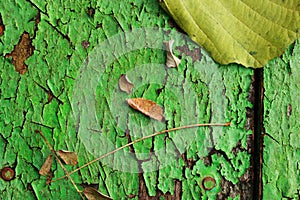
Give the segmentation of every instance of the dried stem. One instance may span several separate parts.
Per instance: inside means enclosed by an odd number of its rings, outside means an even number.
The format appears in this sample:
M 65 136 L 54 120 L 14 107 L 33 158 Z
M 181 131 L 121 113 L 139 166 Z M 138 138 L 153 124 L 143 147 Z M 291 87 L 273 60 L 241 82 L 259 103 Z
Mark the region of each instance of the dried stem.
M 58 178 L 51 181 L 51 182 L 55 182 L 66 177 L 68 176 L 66 175 L 70 175 L 102 159 L 119 151 L 125 148 L 134 144 L 152 137 L 170 132 L 183 129 L 199 127 L 208 126 L 230 126 L 231 122 L 226 122 L 228 123 L 221 124 L 217 123 L 199 124 L 194 124 L 183 126 L 173 128 L 154 133 L 150 135 L 140 138 L 129 143 L 116 149 L 101 156 L 89 162 L 70 172 L 64 176 Z
M 65 177 L 67 177 L 71 182 L 83 200 L 85 199 L 82 194 L 82 193 L 78 188 L 74 181 L 70 176 L 70 175 L 59 158 L 56 152 L 50 144 L 46 138 L 43 134 L 41 130 L 36 130 L 37 134 L 38 132 L 42 138 L 47 145 L 51 152 L 54 156 L 62 168 L 65 174 L 64 178 Z

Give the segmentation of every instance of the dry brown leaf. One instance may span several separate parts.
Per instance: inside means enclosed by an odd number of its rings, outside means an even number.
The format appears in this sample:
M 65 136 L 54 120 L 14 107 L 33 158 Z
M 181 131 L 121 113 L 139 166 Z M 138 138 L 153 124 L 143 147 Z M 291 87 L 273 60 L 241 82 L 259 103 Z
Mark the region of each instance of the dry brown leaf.
M 165 43 L 167 50 L 167 55 L 166 66 L 171 68 L 174 67 L 178 67 L 179 63 L 180 65 L 181 60 L 173 54 L 172 48 L 174 41 L 175 40 L 171 40 L 167 42 L 165 42 Z
M 89 200 L 111 200 L 113 199 L 99 192 L 99 191 L 92 187 L 86 187 L 83 192 L 83 193 L 86 197 Z
M 48 174 L 51 168 L 52 164 L 52 155 L 49 155 L 42 166 L 39 171 L 39 174 L 43 176 Z
M 60 157 L 65 163 L 66 164 L 73 165 L 77 165 L 78 163 L 78 157 L 76 153 L 74 152 L 62 150 L 58 150 L 57 152 Z
M 162 121 L 164 118 L 163 113 L 163 109 L 153 101 L 142 98 L 132 98 L 126 100 L 129 105 L 130 106 L 134 109 L 139 111 L 148 116 L 159 121 Z
M 131 81 L 127 78 L 126 74 L 122 74 L 120 77 L 119 82 L 118 82 L 120 90 L 125 92 L 129 94 L 130 94 L 134 86 Z

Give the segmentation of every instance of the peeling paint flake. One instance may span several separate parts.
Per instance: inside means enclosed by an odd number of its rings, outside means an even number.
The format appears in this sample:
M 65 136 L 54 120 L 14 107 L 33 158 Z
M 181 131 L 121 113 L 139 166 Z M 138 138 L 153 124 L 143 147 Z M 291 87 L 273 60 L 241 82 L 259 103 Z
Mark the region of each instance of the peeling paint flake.
M 34 48 L 32 45 L 32 41 L 28 33 L 24 32 L 21 37 L 18 44 L 16 45 L 15 45 L 14 49 L 10 54 L 6 54 L 6 58 L 12 57 L 12 62 L 15 67 L 15 70 L 21 74 L 25 74 L 27 70 L 27 66 L 25 63 L 26 59 L 32 55 L 34 50 Z

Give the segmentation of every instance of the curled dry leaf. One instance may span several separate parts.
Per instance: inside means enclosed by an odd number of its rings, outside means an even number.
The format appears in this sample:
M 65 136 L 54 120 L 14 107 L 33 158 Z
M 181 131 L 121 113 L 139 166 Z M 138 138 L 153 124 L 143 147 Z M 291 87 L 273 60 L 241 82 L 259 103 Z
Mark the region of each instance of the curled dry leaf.
M 39 171 L 39 174 L 43 176 L 48 174 L 51 168 L 52 164 L 52 155 L 49 155 L 42 166 Z
M 74 152 L 62 150 L 58 150 L 57 152 L 60 157 L 65 163 L 66 164 L 73 165 L 77 165 L 78 163 L 78 157 L 76 153 Z
M 179 63 L 180 65 L 181 60 L 173 54 L 172 48 L 174 41 L 175 40 L 171 40 L 167 42 L 165 42 L 165 43 L 167 50 L 167 55 L 166 66 L 171 68 L 172 67 L 178 67 Z
M 83 192 L 83 193 L 86 197 L 89 200 L 111 200 L 113 199 L 99 192 L 99 191 L 92 187 L 86 187 Z
M 159 121 L 162 121 L 164 118 L 163 113 L 163 109 L 153 101 L 142 98 L 132 98 L 126 100 L 129 105 L 130 106 L 134 109 L 139 111 L 148 116 Z
M 131 81 L 127 78 L 126 74 L 122 74 L 120 77 L 119 82 L 118 82 L 120 90 L 125 92 L 129 94 L 130 94 L 134 86 Z

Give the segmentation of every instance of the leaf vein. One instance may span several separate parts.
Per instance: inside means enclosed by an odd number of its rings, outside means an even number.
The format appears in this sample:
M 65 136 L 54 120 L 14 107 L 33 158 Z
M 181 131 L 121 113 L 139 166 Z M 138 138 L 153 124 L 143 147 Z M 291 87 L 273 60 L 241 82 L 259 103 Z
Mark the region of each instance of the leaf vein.
M 226 9 L 231 16 L 232 16 L 238 21 L 242 24 L 244 25 L 244 27 L 253 33 L 260 38 L 265 41 L 269 44 L 277 49 L 279 48 L 272 43 L 274 42 L 269 41 L 269 40 L 253 30 L 252 28 L 240 19 L 229 10 L 228 10 L 226 6 L 222 6 L 225 8 L 223 9 Z M 219 0 L 217 0 L 223 5 L 225 5 Z M 249 7 L 252 10 L 257 13 L 256 11 Z
M 257 60 L 254 56 L 249 53 L 242 43 L 235 38 L 224 26 L 221 22 L 220 24 L 221 26 L 224 31 L 236 42 L 243 48 L 240 49 L 243 49 L 246 53 L 248 55 L 253 58 L 253 59 L 261 64 L 262 64 L 261 62 Z M 206 12 L 211 18 L 218 22 L 218 21 L 210 12 Z M 195 21 L 193 17 L 192 19 Z M 196 23 L 198 26 L 198 27 L 200 26 Z M 200 0 L 199 2 L 201 3 Z

